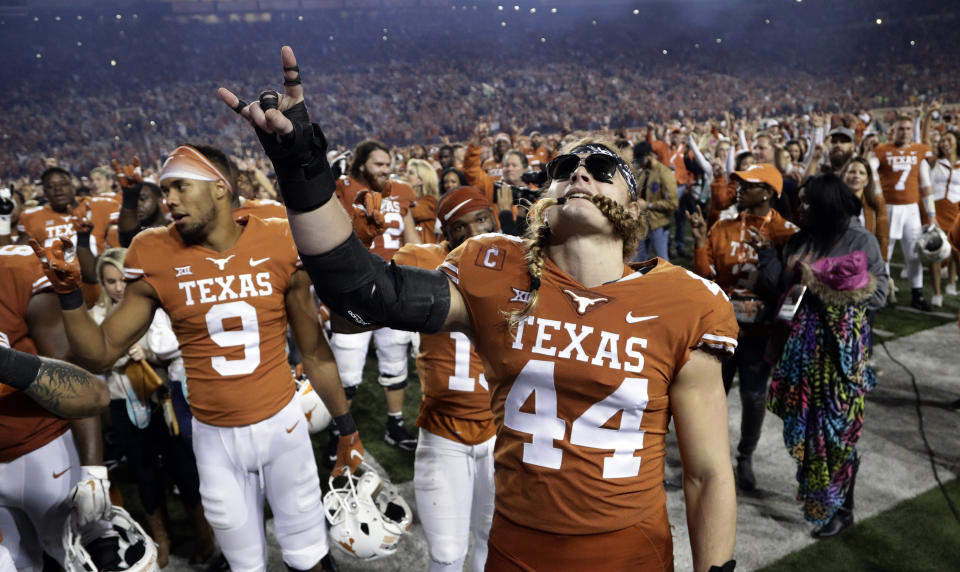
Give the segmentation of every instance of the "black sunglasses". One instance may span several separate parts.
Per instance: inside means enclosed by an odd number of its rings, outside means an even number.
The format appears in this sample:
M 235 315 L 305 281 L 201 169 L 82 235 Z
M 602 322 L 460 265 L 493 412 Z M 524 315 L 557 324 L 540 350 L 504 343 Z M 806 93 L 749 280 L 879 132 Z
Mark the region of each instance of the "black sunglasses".
M 568 180 L 581 164 L 585 166 L 586 170 L 595 180 L 607 183 L 611 182 L 616 174 L 619 166 L 617 159 L 609 155 L 594 153 L 582 159 L 578 154 L 568 154 L 557 156 L 547 164 L 547 173 L 553 180 Z

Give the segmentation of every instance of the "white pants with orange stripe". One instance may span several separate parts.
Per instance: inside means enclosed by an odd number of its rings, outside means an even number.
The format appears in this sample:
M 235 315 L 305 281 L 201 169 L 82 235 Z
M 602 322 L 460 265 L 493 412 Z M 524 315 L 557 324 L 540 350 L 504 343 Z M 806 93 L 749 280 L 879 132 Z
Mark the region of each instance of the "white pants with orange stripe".
M 62 543 L 62 528 L 70 507 L 67 499 L 74 485 L 81 477 L 80 463 L 72 434 L 70 430 L 47 444 L 8 463 L 0 463 L 0 530 L 2 534 L 2 546 L 6 548 L 18 570 L 39 571 L 43 569 L 43 551 L 62 564 L 64 557 L 64 549 Z
M 269 501 L 284 562 L 291 568 L 306 570 L 317 564 L 329 551 L 319 478 L 305 418 L 299 403 L 299 396 L 295 394 L 293 400 L 276 414 L 260 422 L 240 427 L 218 427 L 193 419 L 193 441 L 200 480 L 200 492 L 205 515 L 232 570 L 237 572 L 264 571 L 267 565 L 267 549 L 263 519 L 264 500 Z
M 494 511 L 493 453 L 495 437 L 476 445 L 467 445 L 437 435 L 421 427 L 416 451 L 414 481 L 417 510 L 424 527 L 430 559 L 430 572 L 462 571 L 471 536 L 474 540 L 470 571 L 480 572 L 484 570 L 487 553 L 487 542 Z

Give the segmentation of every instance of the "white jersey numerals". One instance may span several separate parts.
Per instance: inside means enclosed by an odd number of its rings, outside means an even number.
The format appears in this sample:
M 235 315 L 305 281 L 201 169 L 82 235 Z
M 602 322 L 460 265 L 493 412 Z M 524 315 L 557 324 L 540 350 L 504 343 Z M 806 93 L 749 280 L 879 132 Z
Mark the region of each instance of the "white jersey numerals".
M 894 187 L 895 191 L 906 191 L 906 184 L 912 170 L 913 165 L 909 164 L 896 163 L 891 167 L 894 172 L 900 172 L 900 176 L 898 181 Z
M 211 365 L 216 372 L 223 376 L 249 375 L 259 366 L 261 360 L 259 327 L 256 310 L 252 305 L 243 301 L 237 301 L 214 305 L 207 313 L 205 317 L 211 340 L 219 346 L 224 348 L 242 346 L 244 350 L 244 357 L 240 359 L 228 359 L 224 356 L 216 356 L 211 358 Z M 227 331 L 224 327 L 224 320 L 230 318 L 241 318 L 241 329 Z
M 648 402 L 648 379 L 628 377 L 607 397 L 591 406 L 573 422 L 569 441 L 572 445 L 614 451 L 613 455 L 604 458 L 603 478 L 623 478 L 639 475 L 641 460 L 634 452 L 642 449 L 645 432 L 640 429 L 643 414 Z M 554 382 L 554 362 L 531 360 L 523 368 L 513 384 L 506 398 L 504 423 L 507 428 L 532 435 L 532 441 L 524 444 L 523 462 L 552 469 L 561 469 L 563 451 L 554 445 L 553 440 L 564 440 L 566 423 L 557 417 L 557 395 Z M 602 427 L 621 410 L 623 412 L 618 429 Z M 519 410 L 534 393 L 534 414 Z
M 460 391 L 471 392 L 475 390 L 476 379 L 470 377 L 471 345 L 470 341 L 463 333 L 457 332 L 450 332 L 450 337 L 455 341 L 455 351 L 454 374 L 449 377 L 449 389 L 455 391 Z M 484 389 L 488 389 L 488 385 L 482 373 L 479 373 L 479 380 L 480 384 Z
M 398 250 L 402 245 L 402 238 L 405 225 L 404 220 L 400 213 L 392 212 L 386 212 L 384 216 L 385 225 L 387 226 L 386 230 L 382 234 L 384 249 L 389 250 Z M 397 223 L 395 227 L 393 223 Z

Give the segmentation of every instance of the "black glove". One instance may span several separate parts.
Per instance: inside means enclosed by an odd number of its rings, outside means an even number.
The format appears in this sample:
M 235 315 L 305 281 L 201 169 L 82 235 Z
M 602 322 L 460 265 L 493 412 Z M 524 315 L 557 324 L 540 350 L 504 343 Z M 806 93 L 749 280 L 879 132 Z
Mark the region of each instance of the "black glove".
M 296 211 L 306 212 L 318 208 L 330 200 L 335 190 L 335 180 L 326 157 L 327 142 L 319 125 L 310 123 L 305 103 L 301 102 L 282 113 L 293 123 L 293 131 L 280 137 L 279 142 L 277 135 L 256 128 L 256 133 L 267 155 L 273 164 L 278 179 L 279 187 L 285 206 Z

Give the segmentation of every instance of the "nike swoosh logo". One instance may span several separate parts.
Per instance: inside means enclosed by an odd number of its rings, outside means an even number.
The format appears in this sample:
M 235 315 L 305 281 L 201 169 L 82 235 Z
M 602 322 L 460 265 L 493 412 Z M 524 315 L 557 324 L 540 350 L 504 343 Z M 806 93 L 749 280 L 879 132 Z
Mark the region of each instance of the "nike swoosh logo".
M 53 474 L 53 478 L 56 479 L 57 479 L 68 471 L 72 467 L 68 467 L 68 468 L 59 473 L 54 472 Z
M 363 458 L 363 455 L 358 451 L 354 449 L 350 452 L 351 459 L 355 457 L 359 458 L 362 462 Z
M 632 312 L 628 312 L 626 316 L 626 322 L 632 324 L 654 319 L 659 318 L 659 315 L 647 316 L 638 316 L 636 317 L 632 315 Z
M 257 260 L 251 257 L 249 260 L 249 264 L 251 267 L 255 267 L 271 259 L 269 258 L 271 257 L 267 257 Z
M 287 429 L 286 430 L 287 433 L 291 433 L 296 427 L 299 423 L 299 419 L 294 425 Z

